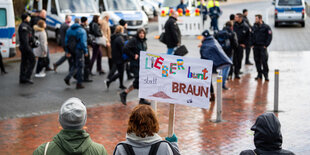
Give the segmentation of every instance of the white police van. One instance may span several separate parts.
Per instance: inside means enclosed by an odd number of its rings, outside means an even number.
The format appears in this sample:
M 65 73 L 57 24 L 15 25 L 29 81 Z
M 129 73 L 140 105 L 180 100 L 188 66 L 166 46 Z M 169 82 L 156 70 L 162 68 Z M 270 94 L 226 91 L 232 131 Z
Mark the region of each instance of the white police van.
M 29 12 L 31 12 L 35 10 L 40 10 L 45 9 L 47 12 L 46 22 L 48 31 L 49 32 L 54 32 L 54 35 L 58 44 L 60 44 L 60 35 L 59 30 L 62 23 L 65 22 L 65 16 L 67 15 L 71 15 L 72 17 L 72 22 L 77 17 L 79 18 L 84 16 L 87 17 L 89 22 L 93 19 L 93 15 L 100 15 L 100 14 L 96 6 L 96 4 L 94 0 L 30 0 L 29 3 L 26 8 Z M 48 33 L 50 38 L 50 33 Z
M 16 55 L 16 43 L 15 24 L 15 20 L 13 6 L 12 0 L 0 0 L 0 52 L 2 53 L 2 57 L 6 58 L 8 57 L 12 57 Z
M 305 27 L 305 22 L 306 16 L 305 9 L 305 1 L 303 0 L 276 0 L 272 3 L 275 5 L 275 27 L 279 27 L 279 23 L 300 23 L 302 27 Z
M 127 30 L 129 35 L 135 35 L 137 30 L 137 29 L 142 28 L 148 29 L 148 18 L 144 11 L 141 8 L 137 0 L 96 0 L 97 4 L 99 8 L 100 12 L 108 12 L 110 16 L 110 20 L 109 23 L 111 27 L 114 27 L 119 24 L 119 20 L 121 19 L 125 20 L 128 24 Z

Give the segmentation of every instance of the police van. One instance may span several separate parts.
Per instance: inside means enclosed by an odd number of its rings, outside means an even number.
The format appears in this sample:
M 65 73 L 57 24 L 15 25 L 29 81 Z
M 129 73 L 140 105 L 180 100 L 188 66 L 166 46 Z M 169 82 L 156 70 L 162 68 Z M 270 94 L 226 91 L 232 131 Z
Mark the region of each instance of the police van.
M 137 29 L 142 28 L 148 29 L 148 18 L 144 11 L 141 8 L 137 0 L 96 0 L 98 8 L 99 8 L 100 12 L 108 12 L 110 16 L 109 24 L 112 29 L 119 24 L 119 20 L 122 19 L 126 21 L 128 25 L 127 29 L 129 35 L 135 35 L 137 30 Z
M 16 43 L 15 24 L 15 20 L 13 6 L 12 0 L 0 0 L 0 52 L 2 53 L 2 57 L 6 58 L 8 57 L 12 57 L 16 55 Z
M 45 9 L 47 12 L 46 22 L 49 36 L 50 37 L 54 36 L 55 37 L 58 44 L 60 44 L 60 33 L 59 31 L 61 24 L 65 22 L 65 17 L 66 15 L 70 15 L 72 16 L 72 20 L 73 22 L 75 18 L 79 18 L 84 16 L 87 17 L 89 22 L 93 19 L 93 15 L 100 15 L 99 11 L 96 6 L 96 4 L 94 0 L 29 0 L 29 2 L 25 9 L 30 13 L 34 11 L 39 10 Z M 52 35 L 50 35 L 50 31 Z
M 305 21 L 306 17 L 305 8 L 305 1 L 303 0 L 276 0 L 272 3 L 275 5 L 275 27 L 278 27 L 280 23 L 300 23 L 302 27 L 305 27 Z

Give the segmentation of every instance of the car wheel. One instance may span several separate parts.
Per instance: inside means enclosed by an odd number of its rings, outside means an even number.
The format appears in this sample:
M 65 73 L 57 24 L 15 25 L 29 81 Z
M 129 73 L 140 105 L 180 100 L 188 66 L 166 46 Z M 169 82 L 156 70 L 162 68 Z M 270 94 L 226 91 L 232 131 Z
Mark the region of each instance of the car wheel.
M 55 34 L 55 38 L 58 45 L 61 46 L 61 38 L 59 30 L 56 30 Z
M 279 22 L 275 22 L 274 26 L 277 27 L 279 26 Z
M 304 27 L 305 27 L 305 22 L 301 22 L 301 26 Z

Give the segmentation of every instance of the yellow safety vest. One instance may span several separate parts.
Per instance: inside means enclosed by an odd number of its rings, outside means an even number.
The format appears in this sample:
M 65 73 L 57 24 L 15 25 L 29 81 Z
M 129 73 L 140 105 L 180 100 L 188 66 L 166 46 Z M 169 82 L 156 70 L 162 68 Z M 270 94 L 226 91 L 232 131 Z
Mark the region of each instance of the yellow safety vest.
M 199 0 L 197 3 L 197 6 L 201 5 L 201 2 Z M 206 3 L 203 3 L 203 6 L 206 6 Z
M 208 4 L 207 8 L 211 8 L 216 6 L 219 7 L 220 6 L 218 1 L 210 0 L 208 3 Z

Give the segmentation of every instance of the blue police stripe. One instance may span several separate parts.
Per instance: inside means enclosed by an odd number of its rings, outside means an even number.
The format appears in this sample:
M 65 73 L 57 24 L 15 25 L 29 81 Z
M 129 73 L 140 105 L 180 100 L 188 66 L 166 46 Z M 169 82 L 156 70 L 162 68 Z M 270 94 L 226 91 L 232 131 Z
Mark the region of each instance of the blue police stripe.
M 127 14 L 120 12 L 116 12 L 114 13 L 122 19 L 127 21 L 136 20 L 142 20 L 143 16 L 141 12 L 135 12 L 135 14 Z
M 15 32 L 15 28 L 13 27 L 9 27 L 11 28 L 0 28 L 0 38 L 7 38 L 11 39 L 13 35 Z
M 49 16 L 47 16 L 47 20 L 46 21 L 47 25 L 52 26 L 56 26 L 56 24 L 63 24 L 61 22 Z M 52 22 L 50 22 L 51 19 Z
M 302 8 L 276 8 L 280 14 L 281 13 L 282 13 L 286 11 L 294 11 L 298 13 L 301 13 L 304 8 L 300 7 Z

